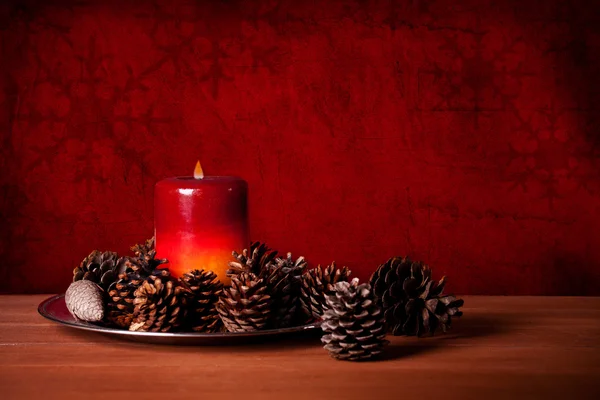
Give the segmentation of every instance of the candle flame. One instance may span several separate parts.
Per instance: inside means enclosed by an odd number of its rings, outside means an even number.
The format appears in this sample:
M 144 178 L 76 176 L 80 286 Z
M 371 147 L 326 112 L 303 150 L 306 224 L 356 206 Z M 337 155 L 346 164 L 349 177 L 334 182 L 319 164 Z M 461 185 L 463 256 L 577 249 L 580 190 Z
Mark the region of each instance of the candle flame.
M 204 177 L 204 175 L 203 170 L 199 161 L 198 160 L 194 170 L 194 174 L 193 175 L 195 179 L 203 179 Z

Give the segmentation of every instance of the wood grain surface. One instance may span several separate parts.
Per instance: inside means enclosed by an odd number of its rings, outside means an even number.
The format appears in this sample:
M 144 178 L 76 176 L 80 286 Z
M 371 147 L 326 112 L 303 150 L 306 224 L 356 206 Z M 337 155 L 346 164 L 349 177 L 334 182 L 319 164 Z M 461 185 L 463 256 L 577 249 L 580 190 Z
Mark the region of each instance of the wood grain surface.
M 321 347 L 317 337 L 294 338 L 251 346 L 175 347 L 133 343 L 62 327 L 44 319 L 36 313 L 37 306 L 46 296 L 0 296 L 0 399 L 101 399 L 120 398 L 269 399 L 588 399 L 600 399 L 600 298 L 534 297 L 465 297 L 465 316 L 456 322 L 451 333 L 424 339 L 393 337 L 385 357 L 381 361 L 355 363 L 332 360 Z

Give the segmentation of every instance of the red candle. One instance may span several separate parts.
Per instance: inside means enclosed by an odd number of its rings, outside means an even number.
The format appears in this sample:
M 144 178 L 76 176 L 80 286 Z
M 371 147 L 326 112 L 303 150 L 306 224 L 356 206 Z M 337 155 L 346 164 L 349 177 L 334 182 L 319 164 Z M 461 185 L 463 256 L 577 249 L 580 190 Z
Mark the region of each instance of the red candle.
M 230 283 L 226 273 L 232 250 L 238 250 L 248 246 L 247 184 L 242 178 L 227 176 L 204 176 L 199 161 L 193 176 L 168 178 L 157 183 L 155 187 L 155 232 L 157 257 L 169 259 L 169 268 L 175 277 L 193 269 L 213 270 L 224 284 Z

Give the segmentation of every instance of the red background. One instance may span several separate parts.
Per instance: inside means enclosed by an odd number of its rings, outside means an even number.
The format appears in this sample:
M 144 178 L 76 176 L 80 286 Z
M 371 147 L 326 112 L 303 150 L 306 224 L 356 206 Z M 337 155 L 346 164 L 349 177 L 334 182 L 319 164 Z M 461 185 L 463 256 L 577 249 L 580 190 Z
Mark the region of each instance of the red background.
M 364 278 L 389 256 L 407 254 L 430 263 L 437 275 L 448 274 L 453 292 L 479 294 L 600 294 L 600 146 L 599 121 L 600 23 L 598 2 L 546 0 L 474 1 L 174 1 L 149 2 L 101 1 L 8 2 L 0 7 L 1 62 L 0 67 L 0 292 L 59 292 L 66 288 L 73 268 L 92 248 L 123 250 L 153 233 L 153 184 L 165 177 L 191 173 L 198 158 L 208 174 L 237 174 L 249 182 L 252 236 L 280 250 L 305 255 L 313 265 L 336 260 Z

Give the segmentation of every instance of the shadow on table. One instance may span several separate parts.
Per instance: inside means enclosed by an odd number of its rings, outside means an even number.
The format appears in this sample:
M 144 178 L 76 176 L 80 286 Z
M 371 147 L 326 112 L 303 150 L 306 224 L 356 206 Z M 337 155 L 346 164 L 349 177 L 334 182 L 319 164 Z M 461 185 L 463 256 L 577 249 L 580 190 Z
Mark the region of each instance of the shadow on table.
M 426 344 L 416 344 L 408 343 L 402 344 L 393 342 L 388 345 L 383 353 L 379 357 L 367 362 L 380 362 L 408 358 L 422 354 L 440 351 L 443 346 L 437 342 L 433 342 Z
M 452 344 L 462 344 L 464 339 L 471 339 L 487 337 L 498 335 L 511 331 L 514 327 L 515 322 L 500 315 L 481 316 L 475 315 L 469 315 L 468 317 L 454 320 L 452 328 L 445 334 L 436 332 L 435 336 L 426 336 L 418 338 L 414 337 L 388 337 L 391 342 L 382 356 L 378 359 L 373 361 L 384 361 L 410 357 L 421 354 L 436 352 L 441 352 L 449 350 Z
M 453 319 L 453 325 L 451 329 L 444 337 L 448 339 L 459 339 L 476 338 L 493 336 L 509 332 L 515 327 L 516 321 L 504 315 L 490 315 L 484 316 L 467 314 L 466 316 L 459 319 Z

